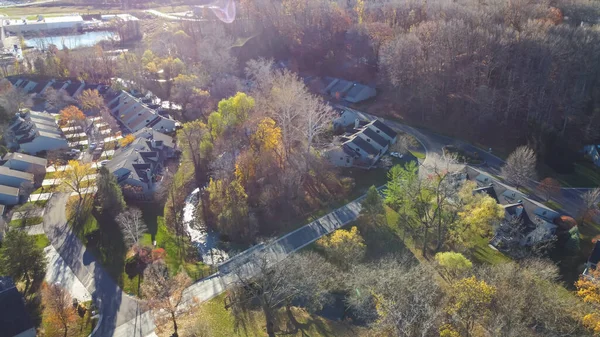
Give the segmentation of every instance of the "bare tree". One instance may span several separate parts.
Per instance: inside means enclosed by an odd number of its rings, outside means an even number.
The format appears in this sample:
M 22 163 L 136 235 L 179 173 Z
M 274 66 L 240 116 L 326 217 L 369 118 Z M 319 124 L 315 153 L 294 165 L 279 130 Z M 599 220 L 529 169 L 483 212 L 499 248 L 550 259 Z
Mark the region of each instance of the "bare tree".
M 143 219 L 142 211 L 138 208 L 134 207 L 129 207 L 124 211 L 119 214 L 115 219 L 119 225 L 126 241 L 133 246 L 137 246 L 139 241 L 142 236 L 148 229 Z
M 64 336 L 68 336 L 69 326 L 77 320 L 77 315 L 70 295 L 64 288 L 57 284 L 46 284 L 42 289 L 42 300 L 45 310 L 45 314 L 48 320 L 53 323 L 61 326 Z
M 600 212 L 599 206 L 600 198 L 600 188 L 595 188 L 589 190 L 582 194 L 582 205 L 580 209 L 580 216 L 583 221 L 592 221 Z
M 514 184 L 518 188 L 525 185 L 536 178 L 536 155 L 533 149 L 526 146 L 520 146 L 514 150 L 508 158 L 505 164 L 502 168 L 502 174 L 506 180 Z
M 174 277 L 170 276 L 168 269 L 164 262 L 160 260 L 146 267 L 144 274 L 144 281 L 141 286 L 142 292 L 147 300 L 147 304 L 151 309 L 156 321 L 156 325 L 160 327 L 170 321 L 173 323 L 174 337 L 178 336 L 177 317 L 189 311 L 193 307 L 193 303 L 183 303 L 184 298 L 183 292 L 192 282 L 182 267 Z

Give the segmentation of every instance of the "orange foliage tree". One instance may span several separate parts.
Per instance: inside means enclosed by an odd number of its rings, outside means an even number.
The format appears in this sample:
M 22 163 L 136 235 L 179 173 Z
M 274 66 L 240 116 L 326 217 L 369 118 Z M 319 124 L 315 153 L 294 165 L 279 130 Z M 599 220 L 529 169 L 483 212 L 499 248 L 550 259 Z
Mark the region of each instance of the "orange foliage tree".
M 47 323 L 47 329 L 45 329 L 45 336 L 68 336 L 70 325 L 76 322 L 78 316 L 73 304 L 72 299 L 68 292 L 58 284 L 45 284 L 42 287 L 42 302 L 44 309 L 44 316 Z M 61 331 L 53 330 L 59 328 L 59 326 Z
M 60 111 L 60 121 L 61 125 L 65 125 L 71 121 L 79 124 L 85 120 L 85 116 L 81 110 L 75 106 L 72 105 L 67 107 Z
M 127 135 L 121 139 L 120 140 L 119 142 L 121 147 L 124 147 L 130 144 L 135 140 L 135 136 L 132 134 L 128 134 L 130 135 Z

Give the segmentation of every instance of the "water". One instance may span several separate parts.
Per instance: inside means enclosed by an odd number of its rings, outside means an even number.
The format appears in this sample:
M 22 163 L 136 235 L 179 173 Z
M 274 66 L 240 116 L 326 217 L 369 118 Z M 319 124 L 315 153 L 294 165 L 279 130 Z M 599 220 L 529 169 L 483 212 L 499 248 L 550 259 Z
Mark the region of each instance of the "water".
M 87 47 L 92 46 L 103 40 L 109 40 L 119 38 L 114 32 L 106 31 L 90 31 L 81 34 L 73 35 L 65 35 L 41 37 L 36 37 L 25 39 L 25 44 L 28 46 L 40 49 L 46 49 L 51 44 L 57 45 L 58 49 L 63 49 L 63 46 L 72 49 L 79 47 Z
M 195 210 L 198 200 L 200 189 L 196 188 L 185 200 L 183 211 L 183 220 L 185 224 L 186 230 L 190 237 L 192 242 L 198 249 L 201 256 L 205 264 L 211 265 L 215 265 L 228 259 L 229 257 L 226 252 L 216 247 L 218 240 L 218 233 L 206 231 L 206 228 L 196 228 L 193 224 Z

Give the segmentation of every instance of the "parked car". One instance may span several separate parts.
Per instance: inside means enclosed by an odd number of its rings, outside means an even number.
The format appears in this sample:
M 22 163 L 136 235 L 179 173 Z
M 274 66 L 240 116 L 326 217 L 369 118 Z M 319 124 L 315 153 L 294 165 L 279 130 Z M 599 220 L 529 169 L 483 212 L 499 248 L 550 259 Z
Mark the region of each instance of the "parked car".
M 102 166 L 106 166 L 108 164 L 109 160 L 104 160 L 100 162 L 101 167 Z
M 399 159 L 403 158 L 403 155 L 398 153 L 399 152 L 391 152 L 390 154 L 392 157 L 401 158 Z
M 97 144 L 95 143 L 91 143 L 90 142 L 89 147 L 90 150 L 94 150 L 97 146 Z

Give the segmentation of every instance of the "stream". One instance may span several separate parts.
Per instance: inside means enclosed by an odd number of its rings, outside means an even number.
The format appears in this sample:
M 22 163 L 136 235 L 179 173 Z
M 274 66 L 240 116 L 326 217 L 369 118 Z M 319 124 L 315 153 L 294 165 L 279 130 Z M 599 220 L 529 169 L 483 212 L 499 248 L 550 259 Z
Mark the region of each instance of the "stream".
M 185 228 L 191 239 L 192 244 L 197 247 L 204 263 L 208 265 L 216 265 L 228 259 L 229 255 L 217 246 L 219 239 L 218 233 L 209 231 L 205 228 L 197 228 L 194 224 L 194 215 L 196 206 L 198 203 L 200 188 L 196 188 L 185 200 L 183 211 L 183 220 L 185 224 Z

